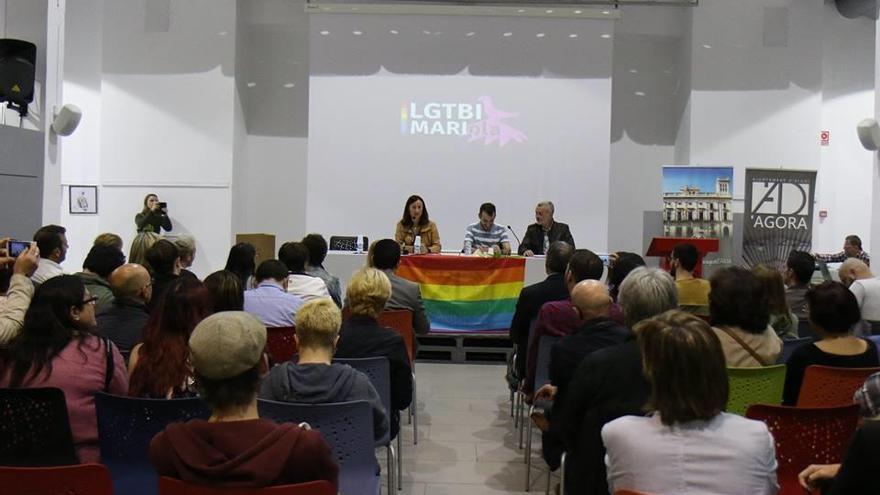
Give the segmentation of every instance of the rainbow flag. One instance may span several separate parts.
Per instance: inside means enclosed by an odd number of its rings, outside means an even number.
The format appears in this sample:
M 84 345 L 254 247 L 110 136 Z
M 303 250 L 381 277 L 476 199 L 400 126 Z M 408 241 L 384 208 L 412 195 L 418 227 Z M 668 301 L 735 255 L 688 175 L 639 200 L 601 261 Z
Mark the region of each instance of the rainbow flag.
M 509 329 L 519 294 L 524 285 L 525 271 L 525 258 L 488 258 L 432 255 L 404 256 L 397 271 L 399 276 L 420 284 L 422 298 L 427 312 L 431 320 L 431 330 L 445 332 L 505 332 Z

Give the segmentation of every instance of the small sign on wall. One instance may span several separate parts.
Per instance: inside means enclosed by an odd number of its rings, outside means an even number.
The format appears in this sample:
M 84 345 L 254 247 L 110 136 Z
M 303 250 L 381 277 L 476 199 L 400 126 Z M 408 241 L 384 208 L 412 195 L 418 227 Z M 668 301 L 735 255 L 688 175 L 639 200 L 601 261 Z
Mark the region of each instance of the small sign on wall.
M 98 209 L 97 186 L 72 186 L 69 186 L 69 214 L 98 214 Z
M 826 130 L 822 130 L 820 133 L 820 142 L 821 146 L 829 146 L 830 144 L 830 131 Z

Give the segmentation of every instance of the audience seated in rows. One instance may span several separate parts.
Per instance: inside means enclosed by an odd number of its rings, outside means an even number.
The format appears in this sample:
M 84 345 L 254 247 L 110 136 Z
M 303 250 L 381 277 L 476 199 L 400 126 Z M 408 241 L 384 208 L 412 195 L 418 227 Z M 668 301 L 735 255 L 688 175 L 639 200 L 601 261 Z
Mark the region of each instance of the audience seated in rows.
M 559 301 L 551 301 L 544 304 L 539 311 L 528 346 L 526 361 L 527 365 L 526 375 L 521 387 L 522 391 L 529 395 L 533 392 L 539 344 L 541 336 L 557 336 L 561 337 L 572 333 L 580 326 L 581 322 L 570 297 Z M 585 249 L 575 249 L 572 254 L 565 271 L 564 279 L 569 295 L 575 285 L 584 280 L 600 280 L 604 269 L 601 259 L 592 251 Z
M 66 228 L 56 225 L 46 225 L 37 230 L 34 235 L 33 239 L 40 251 L 40 257 L 39 266 L 32 276 L 31 279 L 36 286 L 53 277 L 65 274 L 61 265 L 65 259 L 68 249 L 68 242 L 66 236 Z
M 728 367 L 750 367 L 769 366 L 774 364 L 782 350 L 782 343 L 773 328 L 769 324 L 769 307 L 762 283 L 751 271 L 740 267 L 725 267 L 715 272 L 710 280 L 711 290 L 709 295 L 710 305 L 710 316 L 713 329 L 719 337 Z
M 679 243 L 673 247 L 671 258 L 671 273 L 675 280 L 678 292 L 679 308 L 684 311 L 701 316 L 709 316 L 709 299 L 710 285 L 708 281 L 701 278 L 697 278 L 694 274 L 699 258 L 699 253 L 695 245 L 688 243 Z
M 380 326 L 377 319 L 384 309 L 391 294 L 391 284 L 386 275 L 377 269 L 366 267 L 360 269 L 353 274 L 348 284 L 346 292 L 347 309 L 350 315 L 347 319 L 343 321 L 336 350 L 336 358 L 352 358 L 387 357 L 390 366 L 391 410 L 387 412 L 390 419 L 391 439 L 397 435 L 399 428 L 399 411 L 409 407 L 412 397 L 412 371 L 404 340 L 398 333 L 391 329 Z
M 868 378 L 862 387 L 855 393 L 854 402 L 861 406 L 861 412 L 865 419 L 850 442 L 847 452 L 841 464 L 823 465 L 810 465 L 800 473 L 799 478 L 801 485 L 812 493 L 821 488 L 824 495 L 873 495 L 876 491 L 876 469 L 880 461 L 880 373 L 876 373 Z
M 96 311 L 98 315 L 108 311 L 112 305 L 114 297 L 109 279 L 112 272 L 125 263 L 125 256 L 121 251 L 113 247 L 98 245 L 94 245 L 90 250 L 83 263 L 83 271 L 76 274 L 82 281 L 91 294 L 97 298 Z
M 567 454 L 565 493 L 606 495 L 608 491 L 604 462 L 605 452 L 600 434 L 602 426 L 613 419 L 630 414 L 641 415 L 651 390 L 643 371 L 641 350 L 634 336 L 627 342 L 591 353 L 579 363 L 569 384 L 569 392 L 565 396 L 555 399 L 551 412 L 550 429 L 543 437 L 543 456 L 552 469 L 556 469 L 560 464 L 561 444 Z M 627 328 L 634 328 L 637 323 L 677 307 L 677 290 L 673 279 L 667 272 L 654 268 L 639 267 L 631 271 L 618 287 L 618 299 L 623 311 Z M 545 386 L 535 394 L 539 397 L 554 398 L 555 386 Z
M 786 287 L 786 298 L 788 305 L 791 310 L 800 321 L 807 321 L 806 292 L 809 288 L 810 281 L 815 270 L 815 259 L 809 252 L 793 250 L 788 256 L 783 274 L 784 280 Z
M 125 354 L 129 354 L 134 346 L 142 340 L 145 328 L 150 315 L 147 306 L 153 295 L 153 284 L 149 273 L 143 266 L 136 264 L 125 264 L 114 270 L 110 277 L 110 282 L 115 298 L 113 303 L 107 311 L 97 316 L 98 331 L 101 335 L 108 338 Z
M 340 309 L 342 305 L 341 291 L 339 278 L 331 274 L 324 268 L 323 263 L 326 257 L 328 250 L 328 243 L 321 234 L 313 233 L 305 236 L 301 242 L 307 249 L 309 253 L 309 257 L 306 266 L 306 274 L 317 277 L 324 281 L 330 296 Z
M 310 275 L 305 272 L 306 265 L 309 259 L 309 249 L 301 242 L 286 242 L 279 249 L 277 258 L 286 265 L 289 272 L 288 279 L 287 292 L 295 295 L 306 301 L 321 298 L 330 298 L 330 294 L 324 281 L 319 277 Z
M 150 247 L 146 254 L 147 265 L 145 266 L 151 273 L 153 280 L 153 297 L 149 303 L 149 307 L 151 311 L 161 299 L 164 293 L 171 284 L 180 277 L 179 251 L 174 243 L 164 239 L 160 239 Z
M 39 265 L 39 250 L 36 244 L 32 243 L 30 247 L 16 258 L 9 257 L 6 245 L 9 239 L 0 240 L 0 346 L 4 345 L 17 335 L 22 327 L 29 306 L 34 293 L 34 286 L 30 278 Z
M 769 265 L 761 264 L 754 267 L 752 271 L 761 283 L 768 302 L 769 323 L 779 338 L 785 340 L 798 338 L 798 318 L 789 307 L 785 295 L 785 287 L 782 276 L 778 270 Z
M 396 271 L 400 263 L 401 253 L 400 245 L 394 239 L 382 239 L 373 244 L 369 261 L 369 265 L 381 271 L 388 277 L 391 284 L 391 295 L 385 307 L 386 310 L 408 310 L 412 312 L 412 322 L 414 333 L 418 335 L 426 335 L 430 330 L 430 321 L 426 313 L 421 297 L 420 285 L 396 275 Z
M 96 335 L 95 304 L 96 298 L 87 291 L 79 278 L 71 275 L 60 275 L 48 279 L 38 287 L 27 311 L 21 332 L 11 340 L 0 356 L 0 386 L 10 388 L 58 387 L 64 392 L 74 445 L 80 462 L 99 462 L 98 434 L 94 400 L 95 393 L 102 391 L 123 396 L 129 389 L 128 378 L 122 356 L 111 342 Z M 113 370 L 111 376 L 107 376 L 108 368 Z M 107 363 L 108 355 L 113 363 Z
M 289 327 L 294 325 L 295 315 L 304 302 L 300 297 L 287 292 L 289 280 L 287 267 L 279 260 L 265 260 L 258 266 L 255 277 L 258 286 L 244 292 L 244 310 L 258 318 L 266 327 Z
M 207 290 L 202 283 L 185 278 L 180 278 L 171 283 L 164 294 L 158 297 L 158 302 L 152 312 L 144 330 L 143 341 L 133 348 L 129 361 L 130 384 L 129 395 L 136 397 L 159 398 L 175 398 L 195 396 L 188 340 L 195 326 L 211 312 L 211 302 Z
M 230 311 L 244 311 L 244 290 L 240 278 L 232 272 L 227 270 L 218 270 L 205 278 L 204 284 L 210 295 L 213 312 Z
M 630 273 L 637 268 L 647 266 L 644 260 L 639 254 L 628 252 L 614 252 L 609 257 L 608 272 L 606 278 L 606 282 L 609 287 L 613 303 L 610 310 L 611 319 L 621 324 L 627 325 L 618 299 L 619 290 L 622 283 Z
M 142 265 L 146 267 L 148 264 L 146 254 L 155 243 L 162 238 L 158 233 L 157 233 L 150 230 L 139 232 L 133 240 L 129 251 L 128 262 Z
M 852 335 L 852 327 L 859 322 L 860 316 L 855 296 L 841 284 L 837 282 L 826 282 L 807 291 L 807 297 L 811 330 L 818 336 L 819 341 L 804 344 L 797 348 L 788 359 L 783 401 L 783 405 L 796 405 L 806 368 L 811 365 L 821 365 L 837 367 L 875 367 L 879 365 L 877 349 L 873 342 Z
M 195 274 L 188 270 L 194 262 L 194 259 L 196 255 L 196 240 L 190 235 L 184 234 L 176 237 L 173 242 L 178 249 L 180 270 L 180 276 L 187 277 L 197 280 L 199 279 Z
M 338 469 L 327 443 L 317 431 L 311 431 L 291 423 L 277 424 L 272 421 L 259 418 L 256 398 L 261 376 L 266 370 L 262 358 L 266 340 L 266 328 L 252 316 L 243 312 L 223 312 L 209 316 L 197 325 L 189 339 L 193 371 L 200 395 L 213 411 L 209 420 L 196 419 L 169 425 L 164 431 L 155 436 L 150 445 L 150 459 L 159 475 L 179 479 L 193 484 L 220 486 L 226 488 L 251 488 L 325 480 L 337 484 Z
M 880 279 L 875 277 L 867 264 L 857 258 L 848 258 L 840 267 L 838 271 L 841 282 L 845 284 L 855 296 L 860 310 L 862 320 L 880 331 Z M 869 327 L 865 333 L 873 333 Z
M 253 276 L 256 266 L 256 249 L 249 243 L 243 241 L 231 246 L 224 269 L 237 275 L 241 282 L 242 287 L 246 290 L 255 287 Z
M 341 313 L 330 298 L 307 301 L 298 312 L 295 320 L 297 349 L 299 353 L 297 362 L 289 362 L 273 367 L 262 383 L 259 398 L 277 401 L 310 404 L 330 403 L 363 400 L 369 402 L 373 412 L 373 433 L 376 440 L 382 439 L 389 430 L 389 420 L 380 397 L 367 376 L 347 365 L 332 362 L 334 350 L 338 344 L 341 321 Z
M 778 489 L 776 474 L 777 464 L 773 439 L 765 423 L 724 412 L 728 399 L 728 382 L 725 359 L 718 337 L 703 320 L 680 311 L 670 311 L 639 324 L 635 329 L 651 391 L 648 409 L 653 412 L 646 417 L 626 416 L 610 422 L 602 428 L 601 436 L 607 451 L 606 459 L 608 483 L 611 492 L 626 489 L 659 494 L 709 493 L 775 494 Z
M 568 292 L 564 278 L 564 274 L 573 250 L 570 245 L 562 241 L 551 243 L 545 260 L 546 280 L 523 288 L 519 295 L 509 332 L 510 339 L 518 350 L 516 355 L 515 370 L 516 377 L 523 378 L 526 374 L 526 359 L 530 329 L 536 319 L 541 308 L 546 302 L 563 300 L 568 297 Z
M 123 242 L 122 238 L 118 235 L 114 233 L 107 232 L 97 235 L 93 242 L 93 246 L 104 246 L 113 247 L 123 253 Z

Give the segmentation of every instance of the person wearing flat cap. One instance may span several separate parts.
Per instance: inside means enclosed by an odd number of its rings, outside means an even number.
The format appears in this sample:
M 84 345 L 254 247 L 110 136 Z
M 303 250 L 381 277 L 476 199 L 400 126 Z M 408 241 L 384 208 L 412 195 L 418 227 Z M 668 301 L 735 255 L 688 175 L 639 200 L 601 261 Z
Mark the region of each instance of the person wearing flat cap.
M 338 467 L 327 444 L 318 432 L 306 430 L 292 423 L 278 424 L 258 417 L 256 396 L 262 374 L 267 370 L 262 358 L 266 342 L 266 329 L 256 318 L 245 312 L 231 311 L 217 313 L 201 321 L 192 332 L 189 343 L 194 374 L 200 395 L 211 408 L 212 414 L 208 420 L 196 419 L 183 423 L 174 423 L 154 437 L 150 445 L 150 459 L 158 474 L 195 484 L 236 488 L 253 488 L 325 480 L 337 485 Z

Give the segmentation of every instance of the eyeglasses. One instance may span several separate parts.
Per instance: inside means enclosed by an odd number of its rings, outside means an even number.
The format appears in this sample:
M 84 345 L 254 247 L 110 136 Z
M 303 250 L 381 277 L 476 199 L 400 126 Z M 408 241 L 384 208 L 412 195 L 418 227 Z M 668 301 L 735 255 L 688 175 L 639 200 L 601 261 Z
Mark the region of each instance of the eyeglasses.
M 98 296 L 93 296 L 89 298 L 84 300 L 82 303 L 84 305 L 89 304 L 93 305 L 96 304 L 97 300 L 99 299 Z

